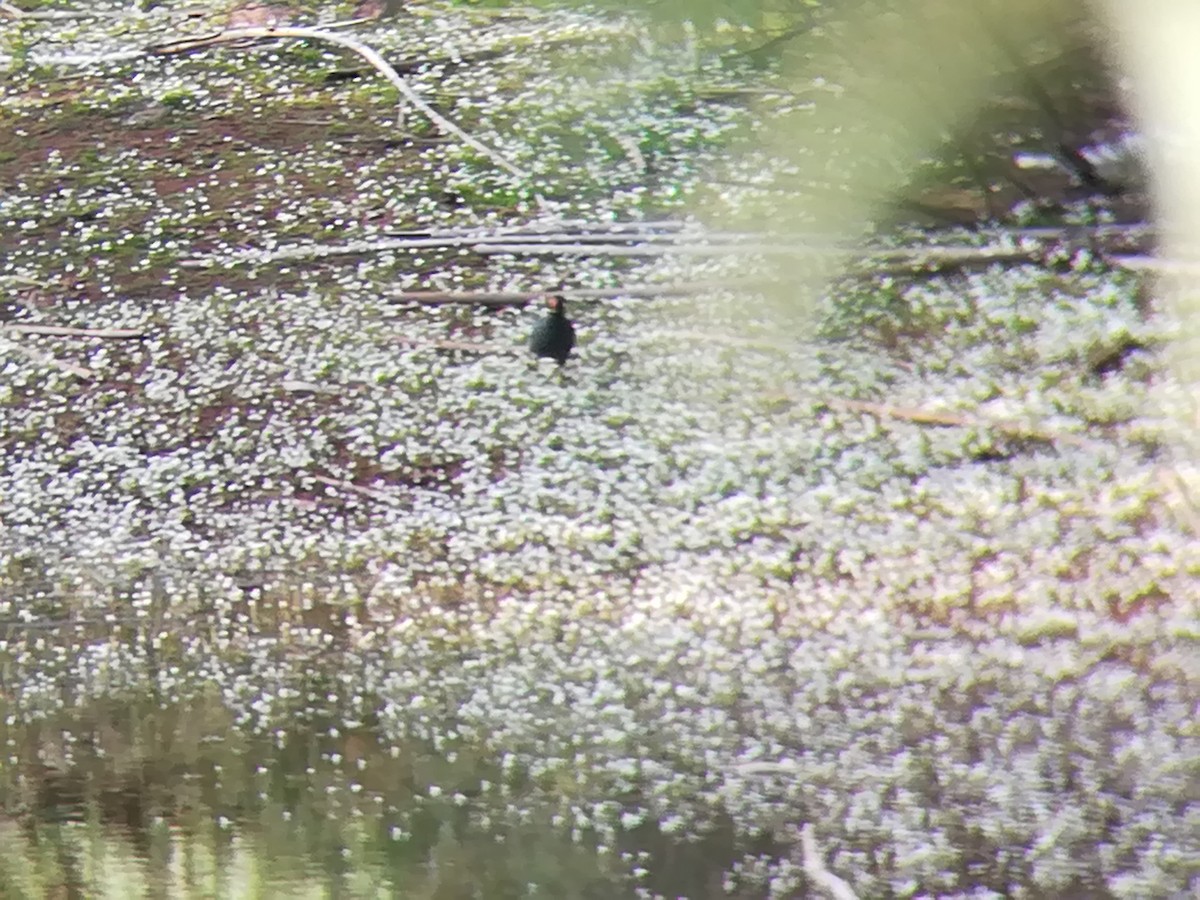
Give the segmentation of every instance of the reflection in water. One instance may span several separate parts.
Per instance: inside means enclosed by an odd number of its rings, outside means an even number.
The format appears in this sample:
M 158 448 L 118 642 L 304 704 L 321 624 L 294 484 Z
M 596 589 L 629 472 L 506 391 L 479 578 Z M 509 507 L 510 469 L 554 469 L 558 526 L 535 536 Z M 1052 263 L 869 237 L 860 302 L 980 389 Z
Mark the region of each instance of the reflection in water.
M 586 225 L 636 226 L 647 252 L 706 250 L 785 216 L 812 233 L 810 195 L 835 223 L 876 200 L 922 133 L 974 101 L 877 104 L 855 90 L 917 40 L 919 70 L 954 88 L 934 49 L 969 63 L 971 43 L 938 40 L 921 20 L 870 19 L 878 43 L 833 38 L 868 64 L 852 79 L 779 77 L 692 47 L 655 46 L 636 19 L 517 12 L 479 17 L 472 2 L 355 33 L 467 120 L 473 135 L 518 154 L 537 176 L 516 186 L 449 140 L 397 133 L 394 96 L 330 69 L 325 52 L 266 49 L 76 72 L 11 61 L 0 103 L 0 314 L 33 329 L 0 355 L 0 898 L 91 895 L 582 896 L 805 896 L 793 837 L 810 824 L 829 865 L 865 896 L 1167 897 L 1196 894 L 1196 562 L 1190 468 L 1172 469 L 1170 447 L 1191 441 L 1159 414 L 1158 384 L 1179 384 L 1149 353 L 1177 335 L 1127 279 L 1102 270 L 1071 224 L 1106 219 L 1105 208 L 1067 211 L 1060 237 L 1021 263 L 974 268 L 1027 232 L 898 235 L 949 253 L 940 271 L 858 271 L 810 299 L 805 286 L 832 267 L 825 237 L 786 282 L 787 311 L 763 301 L 730 260 L 485 254 L 475 239 L 545 225 L 534 205 Z M 516 354 L 536 313 L 476 304 L 397 306 L 397 290 L 549 287 L 672 286 L 667 295 L 575 304 L 581 365 L 551 381 Z M 121 22 L 24 18 L 18 36 L 31 62 L 75 48 L 90 54 L 109 23 L 115 49 L 177 32 L 182 4 L 170 1 Z M 966 159 L 952 170 L 930 161 L 938 208 L 992 208 L 994 183 Z M 1018 118 L 1041 135 L 1046 123 L 1008 85 L 977 124 L 981 150 Z M 720 233 L 681 220 L 679 203 L 706 184 Z M 375 241 L 396 227 L 439 245 L 400 249 Z M 887 75 L 881 96 L 913 101 L 913 82 Z M 1052 41 L 1022 48 L 1048 74 Z M 1055 78 L 1077 94 L 1073 53 Z M 63 343 L 35 333 L 43 324 L 72 333 Z M 742 127 L 755 146 L 725 143 Z M 680 281 L 713 289 L 677 296 Z
M 505 776 L 483 756 L 463 749 L 443 754 L 417 744 L 384 746 L 369 727 L 342 729 L 317 711 L 300 717 L 290 730 L 252 736 L 233 729 L 229 712 L 211 698 L 188 706 L 100 702 L 85 714 L 26 726 L 2 725 L 5 745 L 16 750 L 0 781 L 0 803 L 10 816 L 0 823 L 0 897 L 180 896 L 485 897 L 531 896 L 613 898 L 630 891 L 622 872 L 631 860 L 660 857 L 652 889 L 703 896 L 716 890 L 733 849 L 728 838 L 665 846 L 653 825 L 633 830 L 613 852 L 597 852 L 595 839 L 572 840 L 551 809 L 538 810 L 524 801 L 524 776 Z

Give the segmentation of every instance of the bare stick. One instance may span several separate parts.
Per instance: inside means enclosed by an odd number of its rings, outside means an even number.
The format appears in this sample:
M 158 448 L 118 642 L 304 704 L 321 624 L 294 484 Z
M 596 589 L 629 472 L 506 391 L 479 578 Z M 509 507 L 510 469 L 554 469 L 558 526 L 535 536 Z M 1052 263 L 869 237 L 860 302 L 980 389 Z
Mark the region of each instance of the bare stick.
M 146 332 L 140 330 L 115 328 L 111 329 L 96 329 L 34 324 L 30 323 L 11 323 L 2 327 L 5 332 L 24 334 L 34 334 L 70 337 L 83 337 L 107 339 L 129 339 L 146 337 Z
M 253 27 L 228 29 L 208 38 L 187 39 L 151 46 L 148 52 L 158 55 L 177 53 L 248 39 L 268 39 L 285 37 L 328 42 L 355 52 L 380 73 L 407 101 L 420 110 L 444 131 L 454 135 L 490 160 L 499 167 L 520 178 L 527 179 L 528 174 L 482 143 L 469 135 L 426 103 L 378 52 L 358 40 L 324 30 L 287 26 Z
M 723 280 L 716 279 L 670 284 L 640 284 L 622 285 L 609 288 L 545 288 L 522 291 L 436 291 L 426 290 L 394 292 L 388 295 L 388 299 L 399 302 L 412 302 L 424 305 L 450 305 L 454 304 L 500 306 L 524 304 L 544 296 L 550 292 L 558 293 L 569 299 L 647 298 L 652 297 L 686 296 L 712 290 L 731 288 L 750 288 L 767 284 L 767 279 L 732 278 Z
M 84 380 L 90 381 L 96 379 L 97 371 L 68 362 L 61 361 L 49 355 L 35 349 L 13 342 L 12 345 L 18 352 L 37 363 L 53 368 Z
M 523 226 L 501 226 L 493 229 L 481 230 L 478 226 L 416 229 L 400 229 L 387 232 L 390 237 L 427 237 L 495 235 L 580 233 L 601 233 L 610 234 L 634 232 L 640 234 L 663 232 L 678 232 L 687 228 L 689 223 L 677 220 L 658 220 L 596 223 L 590 220 L 557 218 L 549 222 L 534 220 Z
M 677 341 L 685 341 L 706 342 L 745 348 L 788 352 L 797 350 L 797 341 L 785 338 L 765 338 L 745 337 L 738 335 L 712 331 L 699 331 L 683 329 L 661 329 L 654 332 L 654 336 L 670 337 Z
M 398 505 L 399 499 L 385 492 L 355 484 L 349 481 L 343 481 L 319 475 L 310 475 L 312 480 L 327 486 L 393 505 Z
M 736 767 L 739 772 L 749 775 L 762 774 L 799 775 L 802 771 L 800 764 L 791 760 L 774 761 L 764 760 L 740 763 Z
M 640 245 L 677 240 L 675 236 L 659 234 L 631 234 L 627 237 L 606 232 L 598 234 L 568 235 L 522 230 L 504 234 L 485 229 L 422 233 L 418 236 L 397 236 L 385 239 L 351 241 L 343 244 L 290 246 L 268 251 L 256 249 L 214 254 L 182 260 L 179 264 L 187 269 L 242 262 L 261 263 L 285 260 L 317 259 L 345 255 L 358 255 L 394 250 L 467 248 L 477 252 L 480 244 L 501 245 L 531 243 L 546 247 L 551 252 L 566 243 L 579 244 L 594 242 L 631 241 Z M 668 244 L 660 253 L 672 250 Z
M 1178 469 L 1172 466 L 1164 466 L 1156 470 L 1156 476 L 1168 500 L 1169 508 L 1174 510 L 1177 520 L 1181 522 L 1185 528 L 1189 528 L 1194 536 L 1200 539 L 1200 497 L 1194 489 L 1190 489 L 1187 482 Z
M 901 420 L 927 425 L 951 427 L 969 427 L 998 431 L 1011 436 L 1050 443 L 1077 446 L 1095 446 L 1097 442 L 1074 434 L 1045 431 L 1015 422 L 935 412 L 909 407 L 900 407 L 872 402 L 835 398 L 823 398 L 818 402 L 831 408 L 864 413 L 881 418 Z
M 1114 256 L 1109 258 L 1112 263 L 1122 268 L 1137 272 L 1146 272 L 1167 274 L 1200 275 L 1200 262 L 1185 260 L 1178 260 L 1147 256 Z
M 469 352 L 482 354 L 513 355 L 514 351 L 510 349 L 498 347 L 476 342 L 460 341 L 449 339 L 423 339 L 397 335 L 390 338 L 392 342 L 418 348 L 430 348 Z
M 504 254 L 582 256 L 731 256 L 827 257 L 837 259 L 848 256 L 864 257 L 861 262 L 872 273 L 907 272 L 913 269 L 961 267 L 1021 261 L 1037 262 L 1042 258 L 1043 248 L 1020 249 L 966 246 L 952 247 L 921 247 L 873 252 L 869 250 L 851 253 L 847 248 L 818 246 L 803 243 L 749 242 L 708 242 L 680 243 L 592 244 L 578 241 L 525 243 L 485 240 L 469 245 L 473 252 L 488 255 Z
M 638 173 L 643 173 L 647 171 L 648 166 L 645 158 L 641 151 L 637 142 L 632 136 L 613 133 L 612 137 L 625 153 L 627 158 Z
M 103 12 L 99 11 L 71 11 L 61 10 L 39 11 L 29 11 L 23 10 L 8 2 L 0 2 L 0 14 L 16 19 L 55 21 L 71 20 L 89 18 L 113 17 L 121 15 L 120 11 Z
M 106 53 L 49 55 L 31 51 L 27 57 L 21 57 L 36 65 L 50 67 L 55 66 L 87 66 L 115 62 L 127 62 L 139 59 L 146 55 L 146 50 L 138 49 L 115 51 Z M 9 54 L 0 53 L 0 65 L 11 66 L 19 57 Z
M 810 247 L 785 244 L 705 243 L 685 244 L 592 244 L 577 242 L 510 243 L 485 240 L 471 245 L 473 252 L 488 255 L 505 254 L 578 256 L 654 256 L 687 255 L 714 256 L 762 254 L 766 255 L 803 256 L 818 252 Z
M 325 395 L 341 395 L 342 389 L 298 379 L 284 379 L 280 384 L 280 388 L 287 393 L 307 393 Z
M 413 303 L 425 306 L 471 305 L 491 307 L 501 307 L 523 305 L 545 295 L 546 291 L 508 292 L 492 292 L 482 291 L 460 292 L 425 291 L 409 291 L 386 295 L 388 300 L 403 303 Z
M 1143 244 L 1148 232 L 1141 228 L 1029 229 L 999 232 L 988 246 L 940 243 L 903 247 L 850 247 L 827 235 L 798 233 L 786 234 L 710 231 L 670 222 L 595 224 L 561 221 L 548 226 L 535 222 L 523 227 L 396 231 L 386 239 L 352 241 L 334 245 L 284 247 L 270 251 L 250 250 L 186 259 L 179 264 L 189 268 L 244 261 L 259 263 L 398 250 L 466 248 L 477 253 L 522 253 L 532 255 L 596 255 L 657 256 L 673 254 L 715 256 L 753 254 L 831 258 L 853 258 L 872 272 L 885 273 L 890 262 L 898 272 L 1022 261 L 1039 261 L 1047 247 L 1060 242 L 1132 246 Z
M 254 250 L 182 260 L 180 265 L 189 269 L 216 265 L 221 261 L 258 263 L 400 250 L 463 248 L 482 255 L 633 257 L 698 256 L 724 257 L 741 256 L 816 257 L 838 261 L 852 254 L 844 247 L 782 242 L 708 241 L 699 235 L 692 243 L 680 242 L 678 238 L 661 236 L 618 238 L 629 243 L 615 243 L 612 236 L 589 236 L 565 240 L 551 236 L 495 236 L 484 233 L 479 235 L 397 239 L 326 246 L 287 247 L 270 251 Z M 854 253 L 872 273 L 904 272 L 934 267 L 940 268 L 1040 260 L 1044 251 L 1040 248 L 1016 250 L 997 247 L 934 247 Z
M 827 869 L 817 846 L 812 823 L 805 823 L 801 829 L 801 849 L 803 870 L 809 879 L 834 900 L 859 900 L 848 883 Z

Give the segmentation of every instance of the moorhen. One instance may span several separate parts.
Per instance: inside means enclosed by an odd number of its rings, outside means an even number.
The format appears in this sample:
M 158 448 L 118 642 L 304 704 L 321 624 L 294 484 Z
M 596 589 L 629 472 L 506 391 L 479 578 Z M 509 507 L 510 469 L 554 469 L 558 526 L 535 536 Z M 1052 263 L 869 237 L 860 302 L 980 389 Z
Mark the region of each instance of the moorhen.
M 535 324 L 530 336 L 529 349 L 537 357 L 549 357 L 555 359 L 560 367 L 564 365 L 575 344 L 575 333 L 571 321 L 566 318 L 564 298 L 556 294 L 548 297 L 546 302 L 550 312 Z

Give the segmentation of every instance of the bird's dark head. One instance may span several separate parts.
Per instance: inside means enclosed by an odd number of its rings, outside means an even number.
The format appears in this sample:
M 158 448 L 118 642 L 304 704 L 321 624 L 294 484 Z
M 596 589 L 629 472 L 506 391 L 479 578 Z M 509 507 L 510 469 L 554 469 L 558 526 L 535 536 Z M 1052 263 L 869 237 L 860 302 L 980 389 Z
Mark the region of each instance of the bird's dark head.
M 546 305 L 552 313 L 561 315 L 565 313 L 565 301 L 563 297 L 559 295 L 549 295 L 546 300 Z

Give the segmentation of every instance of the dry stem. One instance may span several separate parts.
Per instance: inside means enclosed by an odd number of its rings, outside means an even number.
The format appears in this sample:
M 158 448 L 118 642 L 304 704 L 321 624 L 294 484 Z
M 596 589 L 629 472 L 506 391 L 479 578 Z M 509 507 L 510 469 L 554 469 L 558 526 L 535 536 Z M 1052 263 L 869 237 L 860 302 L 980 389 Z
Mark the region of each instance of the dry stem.
M 82 337 L 106 339 L 132 339 L 145 337 L 147 333 L 141 330 L 116 328 L 106 329 L 97 329 L 47 325 L 32 323 L 11 323 L 3 326 L 3 330 L 10 333 L 23 334 L 33 334 L 69 337 Z
M 185 39 L 151 46 L 147 51 L 156 55 L 173 54 L 251 39 L 268 39 L 284 37 L 328 42 L 355 52 L 385 78 L 407 101 L 420 110 L 433 122 L 446 132 L 454 135 L 501 168 L 522 179 L 527 179 L 529 174 L 515 166 L 495 151 L 465 132 L 426 103 L 376 50 L 355 39 L 325 30 L 290 26 L 229 28 L 210 37 Z

